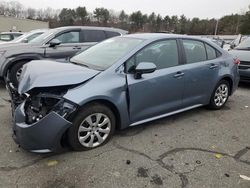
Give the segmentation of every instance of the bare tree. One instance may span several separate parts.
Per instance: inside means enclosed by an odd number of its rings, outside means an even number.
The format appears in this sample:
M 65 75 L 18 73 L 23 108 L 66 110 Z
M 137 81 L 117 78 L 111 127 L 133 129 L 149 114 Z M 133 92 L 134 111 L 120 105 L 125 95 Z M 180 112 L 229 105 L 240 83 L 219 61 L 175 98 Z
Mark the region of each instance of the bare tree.
M 16 17 L 20 17 L 21 16 L 22 8 L 23 8 L 22 4 L 17 1 L 11 1 L 7 4 L 9 5 L 9 10 L 10 16 Z
M 35 19 L 36 15 L 36 10 L 32 8 L 28 8 L 27 11 L 27 18 L 30 19 Z

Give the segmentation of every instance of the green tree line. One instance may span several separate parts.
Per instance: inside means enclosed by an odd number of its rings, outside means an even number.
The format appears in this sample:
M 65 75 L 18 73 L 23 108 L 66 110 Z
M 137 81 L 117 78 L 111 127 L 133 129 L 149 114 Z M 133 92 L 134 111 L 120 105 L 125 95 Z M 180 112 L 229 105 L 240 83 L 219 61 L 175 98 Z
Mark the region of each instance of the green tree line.
M 85 7 L 79 7 L 75 9 L 62 9 L 59 15 L 59 19 L 55 20 L 55 26 L 68 25 L 89 25 L 110 26 L 117 27 L 128 30 L 131 32 L 167 32 L 183 34 L 200 35 L 213 35 L 216 31 L 216 26 L 218 23 L 217 34 L 250 34 L 250 11 L 249 11 L 242 15 L 238 14 L 227 15 L 222 17 L 218 20 L 214 19 L 202 19 L 196 18 L 188 19 L 185 15 L 177 16 L 167 16 L 163 17 L 159 14 L 154 13 L 154 12 L 148 15 L 138 11 L 128 14 L 123 10 L 119 13 L 115 13 L 107 9 L 103 8 L 96 8 L 92 13 L 88 13 Z
M 62 26 L 80 25 L 108 26 L 121 28 L 133 32 L 165 32 L 195 35 L 212 35 L 216 33 L 219 34 L 250 34 L 250 5 L 249 7 L 249 11 L 243 14 L 233 14 L 224 16 L 218 20 L 214 19 L 210 19 L 188 18 L 184 15 L 179 16 L 175 15 L 171 16 L 168 15 L 164 16 L 153 12 L 150 14 L 145 14 L 138 10 L 138 11 L 128 14 L 123 10 L 119 12 L 101 7 L 89 12 L 86 7 L 78 7 L 74 9 L 64 8 L 61 10 L 54 10 L 50 8 L 44 9 L 34 9 L 30 8 L 26 9 L 21 4 L 16 1 L 7 2 L 0 2 L 0 15 L 11 16 L 31 19 L 45 21 L 49 21 L 51 28 Z M 216 30 L 216 25 L 218 26 Z

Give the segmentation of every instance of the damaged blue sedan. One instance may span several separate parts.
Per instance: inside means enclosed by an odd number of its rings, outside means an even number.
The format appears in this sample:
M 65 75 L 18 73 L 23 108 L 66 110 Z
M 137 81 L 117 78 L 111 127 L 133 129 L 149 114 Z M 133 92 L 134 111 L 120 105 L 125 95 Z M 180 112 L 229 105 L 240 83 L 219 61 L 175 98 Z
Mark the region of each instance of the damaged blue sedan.
M 122 129 L 202 106 L 207 106 L 212 109 L 221 109 L 236 89 L 239 81 L 238 67 L 239 61 L 211 42 L 198 38 L 179 35 L 165 34 L 134 34 L 106 40 L 78 54 L 70 59 L 70 63 L 61 63 L 50 60 L 33 61 L 24 66 L 17 91 L 7 79 L 7 87 L 12 97 L 13 119 L 13 135 L 15 141 L 23 148 L 32 152 L 57 152 L 68 145 L 74 150 L 89 150 L 107 143 L 116 129 Z

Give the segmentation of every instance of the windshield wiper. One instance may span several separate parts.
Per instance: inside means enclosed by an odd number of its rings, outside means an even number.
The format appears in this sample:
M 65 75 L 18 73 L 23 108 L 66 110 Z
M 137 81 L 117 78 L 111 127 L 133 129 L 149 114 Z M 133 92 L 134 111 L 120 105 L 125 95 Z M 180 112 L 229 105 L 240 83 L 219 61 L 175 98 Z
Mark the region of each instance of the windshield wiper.
M 84 63 L 80 63 L 75 61 L 70 60 L 69 62 L 73 64 L 78 65 L 89 68 L 89 69 L 93 69 L 99 71 L 104 71 L 105 69 L 95 66 L 90 65 L 92 66 L 90 66 L 83 62 Z
M 69 61 L 72 63 L 76 65 L 78 65 L 89 68 L 89 66 L 85 64 L 76 62 L 74 61 Z

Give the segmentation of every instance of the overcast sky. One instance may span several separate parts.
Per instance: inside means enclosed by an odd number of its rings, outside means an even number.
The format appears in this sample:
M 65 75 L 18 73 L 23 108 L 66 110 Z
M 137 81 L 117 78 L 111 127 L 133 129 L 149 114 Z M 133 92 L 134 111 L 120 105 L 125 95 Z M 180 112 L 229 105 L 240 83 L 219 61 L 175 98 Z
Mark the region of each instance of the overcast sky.
M 183 14 L 190 18 L 196 17 L 203 18 L 219 18 L 225 15 L 235 13 L 241 13 L 247 10 L 250 3 L 250 0 L 17 0 L 22 4 L 27 7 L 40 8 L 45 8 L 50 7 L 55 9 L 68 8 L 74 8 L 80 6 L 85 6 L 88 11 L 93 11 L 97 7 L 104 7 L 108 9 L 112 9 L 118 11 L 123 9 L 128 13 L 135 11 L 140 10 L 144 13 L 148 14 L 152 12 L 158 13 L 163 16 L 168 15 L 177 15 L 179 16 Z

